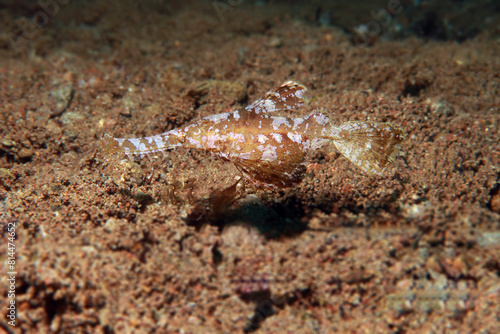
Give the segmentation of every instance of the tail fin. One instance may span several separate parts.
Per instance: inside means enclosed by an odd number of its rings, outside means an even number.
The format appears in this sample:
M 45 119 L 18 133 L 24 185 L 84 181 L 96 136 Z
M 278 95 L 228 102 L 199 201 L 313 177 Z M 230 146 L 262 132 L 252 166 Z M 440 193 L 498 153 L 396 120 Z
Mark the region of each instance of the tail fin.
M 369 174 L 382 174 L 387 165 L 393 162 L 393 157 L 397 152 L 399 144 L 404 140 L 404 132 L 399 128 L 387 123 L 363 122 L 346 122 L 338 128 L 339 134 L 338 139 L 334 139 L 334 143 L 337 149 L 347 158 L 353 163 Z

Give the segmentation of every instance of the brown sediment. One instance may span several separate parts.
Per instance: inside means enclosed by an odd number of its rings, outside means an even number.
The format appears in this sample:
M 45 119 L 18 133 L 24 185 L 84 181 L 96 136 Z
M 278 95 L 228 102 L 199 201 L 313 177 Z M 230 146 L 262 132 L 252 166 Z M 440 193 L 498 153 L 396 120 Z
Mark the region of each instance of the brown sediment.
M 500 148 L 498 33 L 499 15 L 491 1 L 440 1 L 435 16 L 415 17 L 411 8 L 419 2 L 401 2 L 406 10 L 392 17 L 387 34 L 374 39 L 370 48 L 355 47 L 344 31 L 374 20 L 369 13 L 386 7 L 388 2 L 310 2 L 299 8 L 273 0 L 260 7 L 247 0 L 219 20 L 211 1 L 181 3 L 122 1 L 60 1 L 59 11 L 15 53 L 9 41 L 10 32 L 22 37 L 24 17 L 29 21 L 41 8 L 36 3 L 20 0 L 2 5 L 0 48 L 0 236 L 0 330 L 27 333 L 56 332 L 259 333 L 362 332 L 373 333 L 470 332 L 499 333 L 500 245 Z M 88 156 L 84 154 L 107 133 L 115 137 L 144 137 L 182 127 L 199 118 L 241 109 L 287 79 L 300 82 L 309 88 L 304 107 L 292 113 L 284 111 L 285 117 L 306 117 L 314 110 L 322 110 L 335 125 L 351 121 L 389 123 L 405 131 L 400 153 L 380 176 L 368 176 L 328 145 L 307 154 L 304 178 L 297 186 L 277 191 L 257 189 L 244 181 L 231 189 L 240 175 L 235 166 L 205 151 L 178 148 L 157 159 L 112 160 L 100 149 Z M 8 222 L 16 222 L 16 328 L 7 325 L 5 314 L 9 301 L 6 280 Z M 434 40 L 429 30 L 422 39 L 411 35 L 414 19 L 422 28 L 436 26 L 448 29 L 484 23 L 476 36 L 462 42 Z M 237 84 L 238 90 L 209 84 L 201 97 L 187 94 L 191 87 L 211 79 Z M 477 9 L 477 21 L 448 15 L 448 6 L 456 15 L 463 3 Z M 327 10 L 343 29 L 310 21 Z M 185 221 L 193 210 L 201 219 L 199 231 Z M 427 1 L 416 13 L 429 12 L 435 2 Z M 399 26 L 408 37 L 390 38 Z

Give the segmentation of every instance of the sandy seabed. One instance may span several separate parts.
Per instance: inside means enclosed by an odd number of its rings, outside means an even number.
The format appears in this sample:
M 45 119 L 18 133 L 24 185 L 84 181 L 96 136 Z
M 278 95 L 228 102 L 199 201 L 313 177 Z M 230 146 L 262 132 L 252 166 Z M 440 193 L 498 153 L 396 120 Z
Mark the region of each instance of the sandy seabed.
M 1 8 L 0 65 L 0 203 L 2 235 L 0 246 L 0 331 L 22 333 L 500 333 L 500 115 L 499 111 L 500 33 L 490 25 L 459 42 L 442 36 L 390 38 L 390 27 L 361 46 L 352 34 L 324 18 L 334 12 L 339 22 L 351 28 L 367 20 L 354 16 L 385 5 L 346 6 L 313 12 L 311 6 L 233 2 L 217 10 L 210 1 L 168 5 L 158 1 L 60 2 L 53 16 L 40 14 L 42 10 L 35 2 L 9 1 Z M 99 141 L 104 134 L 129 138 L 158 134 L 202 117 L 241 108 L 289 79 L 307 85 L 306 105 L 292 115 L 305 117 L 313 110 L 323 110 L 338 124 L 351 120 L 390 122 L 402 128 L 407 136 L 399 155 L 382 176 L 367 176 L 329 146 L 308 155 L 306 177 L 297 187 L 271 191 L 241 181 L 234 193 L 218 195 L 241 176 L 234 166 L 206 152 L 180 148 L 156 157 L 131 159 L 105 154 Z M 9 285 L 7 272 L 15 271 L 15 327 L 8 325 Z M 392 18 L 404 27 L 411 18 L 403 12 Z M 9 248 L 15 259 L 13 271 L 8 262 Z M 492 12 L 494 23 L 500 15 Z

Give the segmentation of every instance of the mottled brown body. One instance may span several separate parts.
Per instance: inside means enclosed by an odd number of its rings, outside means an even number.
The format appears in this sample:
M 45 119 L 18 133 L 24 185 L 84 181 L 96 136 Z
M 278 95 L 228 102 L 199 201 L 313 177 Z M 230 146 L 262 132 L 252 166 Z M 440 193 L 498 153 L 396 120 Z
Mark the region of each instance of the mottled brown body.
M 252 111 L 243 110 L 238 113 L 239 118 L 235 119 L 232 113 L 227 119 L 215 123 L 209 120 L 204 120 L 186 131 L 184 146 L 194 148 L 202 147 L 225 159 L 234 163 L 238 169 L 259 186 L 273 184 L 279 187 L 285 187 L 301 182 L 305 169 L 304 163 L 305 152 L 304 145 L 311 140 L 300 134 L 300 129 L 293 130 L 293 119 L 271 117 L 264 114 L 257 114 Z M 273 126 L 273 121 L 276 125 L 281 121 L 280 125 Z
M 347 122 L 336 128 L 324 114 L 316 112 L 305 118 L 289 118 L 269 115 L 270 112 L 277 112 L 302 106 L 302 97 L 305 87 L 293 82 L 288 82 L 242 110 L 210 116 L 157 136 L 131 139 L 114 138 L 106 136 L 104 140 L 104 146 L 110 153 L 145 154 L 173 148 L 178 146 L 208 150 L 228 161 L 232 162 L 248 179 L 258 186 L 275 187 L 289 187 L 301 182 L 305 171 L 304 159 L 308 150 L 320 147 L 331 140 L 345 156 L 368 173 L 380 174 L 387 164 L 391 162 L 391 157 L 396 151 L 398 145 L 404 138 L 401 130 L 387 123 L 361 122 Z

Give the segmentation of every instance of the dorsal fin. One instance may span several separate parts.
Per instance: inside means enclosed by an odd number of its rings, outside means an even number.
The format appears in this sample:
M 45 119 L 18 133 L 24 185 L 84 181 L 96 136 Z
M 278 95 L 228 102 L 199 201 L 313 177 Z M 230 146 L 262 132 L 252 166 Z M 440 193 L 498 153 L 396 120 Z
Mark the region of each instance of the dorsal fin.
M 281 111 L 297 108 L 303 105 L 303 101 L 302 97 L 305 91 L 307 90 L 306 87 L 298 83 L 292 81 L 288 81 L 277 88 L 268 92 L 265 96 L 245 108 L 250 112 L 255 112 L 256 114 L 263 113 Z

